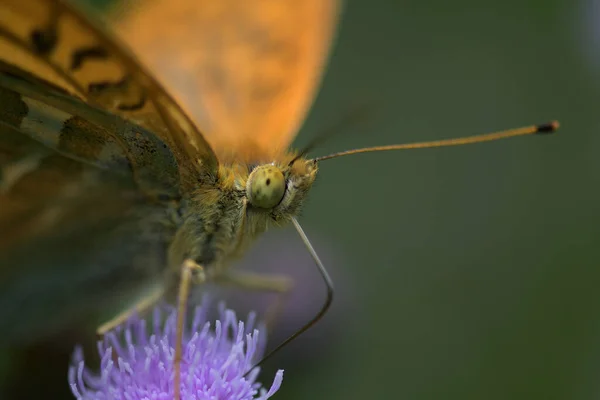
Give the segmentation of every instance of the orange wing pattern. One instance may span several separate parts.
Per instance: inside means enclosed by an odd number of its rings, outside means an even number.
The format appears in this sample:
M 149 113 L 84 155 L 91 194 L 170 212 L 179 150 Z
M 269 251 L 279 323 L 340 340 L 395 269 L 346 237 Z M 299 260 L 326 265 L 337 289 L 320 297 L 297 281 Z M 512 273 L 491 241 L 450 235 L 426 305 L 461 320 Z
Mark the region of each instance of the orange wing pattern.
M 0 5 L 0 59 L 17 66 L 57 85 L 95 106 L 147 128 L 166 142 L 177 158 L 186 190 L 192 190 L 199 175 L 216 170 L 217 162 L 215 155 L 201 134 L 181 109 L 150 74 L 139 65 L 133 56 L 96 23 L 89 20 L 66 0 L 1 0 Z
M 289 146 L 303 121 L 317 90 L 334 33 L 340 6 L 337 0 L 153 0 L 128 10 L 116 9 L 117 31 L 142 59 L 160 78 L 198 123 L 208 141 L 221 161 L 253 162 L 270 160 Z

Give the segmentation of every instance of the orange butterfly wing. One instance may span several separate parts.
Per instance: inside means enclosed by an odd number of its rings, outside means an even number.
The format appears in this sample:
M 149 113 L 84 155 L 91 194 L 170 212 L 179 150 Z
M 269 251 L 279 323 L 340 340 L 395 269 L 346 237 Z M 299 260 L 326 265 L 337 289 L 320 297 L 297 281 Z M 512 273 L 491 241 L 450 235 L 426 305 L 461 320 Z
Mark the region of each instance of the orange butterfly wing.
M 154 78 L 150 73 L 139 65 L 135 57 L 106 31 L 100 22 L 90 20 L 67 0 L 1 0 L 0 5 L 0 59 L 31 73 L 52 83 L 92 105 L 110 113 L 118 115 L 151 131 L 167 144 L 178 160 L 182 183 L 185 191 L 194 190 L 199 176 L 216 171 L 217 159 L 207 142 L 180 107 Z
M 196 121 L 220 160 L 244 162 L 271 161 L 273 157 L 286 150 L 298 131 L 312 102 L 320 82 L 336 26 L 340 5 L 337 0 L 153 0 L 131 10 L 117 9 L 117 31 L 160 78 Z

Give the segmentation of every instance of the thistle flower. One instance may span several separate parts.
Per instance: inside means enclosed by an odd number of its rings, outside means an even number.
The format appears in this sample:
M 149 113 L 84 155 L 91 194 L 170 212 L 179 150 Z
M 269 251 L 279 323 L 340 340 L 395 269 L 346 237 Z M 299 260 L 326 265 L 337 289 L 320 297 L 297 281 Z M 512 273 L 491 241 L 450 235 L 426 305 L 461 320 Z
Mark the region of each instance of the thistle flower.
M 147 321 L 134 317 L 125 326 L 108 333 L 97 345 L 101 361 L 99 374 L 95 374 L 85 367 L 81 348 L 75 351 L 73 364 L 70 368 L 68 376 L 72 392 L 78 400 L 104 400 L 173 399 L 173 363 L 176 334 L 176 310 L 167 310 L 167 317 L 163 323 L 161 318 L 165 313 L 164 306 L 155 308 L 151 333 L 147 328 Z M 259 330 L 254 328 L 254 315 L 250 314 L 246 323 L 239 321 L 233 311 L 219 307 L 220 318 L 214 323 L 214 331 L 207 319 L 207 307 L 203 305 L 195 309 L 191 329 L 184 333 L 181 372 L 181 399 L 214 399 L 225 400 L 268 399 L 280 388 L 284 371 L 278 370 L 269 391 L 256 381 L 260 368 L 255 368 L 244 376 L 264 352 L 264 341 L 259 339 Z

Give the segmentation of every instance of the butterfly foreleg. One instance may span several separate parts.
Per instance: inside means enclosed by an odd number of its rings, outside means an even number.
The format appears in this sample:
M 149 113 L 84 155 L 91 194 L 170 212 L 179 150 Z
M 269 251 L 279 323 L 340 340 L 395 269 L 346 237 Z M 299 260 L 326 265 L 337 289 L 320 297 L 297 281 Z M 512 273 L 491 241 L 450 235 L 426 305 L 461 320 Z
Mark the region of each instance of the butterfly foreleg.
M 39 167 L 41 160 L 48 154 L 40 152 L 22 158 L 6 165 L 0 165 L 0 194 L 9 192 L 12 186 L 16 184 L 21 178 L 30 172 L 33 171 Z
M 268 329 L 270 329 L 281 313 L 288 299 L 293 287 L 293 280 L 291 277 L 282 275 L 270 275 L 250 272 L 232 271 L 228 271 L 214 278 L 214 282 L 223 285 L 234 286 L 246 290 L 264 292 L 269 292 L 278 294 L 275 303 L 268 308 L 264 319 Z
M 189 259 L 183 262 L 178 293 L 176 331 L 175 352 L 173 361 L 174 381 L 174 400 L 180 400 L 181 366 L 182 356 L 183 334 L 186 310 L 192 284 L 201 284 L 206 281 L 206 277 L 204 268 L 192 260 Z
M 214 277 L 214 282 L 223 285 L 229 285 L 238 287 L 247 290 L 280 293 L 285 293 L 290 291 L 293 286 L 293 280 L 289 276 L 264 274 L 251 272 L 231 271 L 227 271 Z
M 109 331 L 122 324 L 135 314 L 143 314 L 160 300 L 164 294 L 164 290 L 162 287 L 158 287 L 152 291 L 152 292 L 145 296 L 132 307 L 124 311 L 105 323 L 98 327 L 96 332 L 98 336 L 102 337 Z

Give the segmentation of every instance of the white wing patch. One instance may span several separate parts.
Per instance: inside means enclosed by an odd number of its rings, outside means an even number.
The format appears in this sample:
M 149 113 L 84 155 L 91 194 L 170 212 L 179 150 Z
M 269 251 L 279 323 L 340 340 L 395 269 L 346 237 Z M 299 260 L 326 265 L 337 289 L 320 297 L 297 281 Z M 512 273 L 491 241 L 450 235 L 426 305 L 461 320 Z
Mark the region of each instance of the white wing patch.
M 13 186 L 23 177 L 34 170 L 39 166 L 40 162 L 48 153 L 39 153 L 37 154 L 33 154 L 12 164 L 7 165 L 0 169 L 0 194 L 7 194 Z

